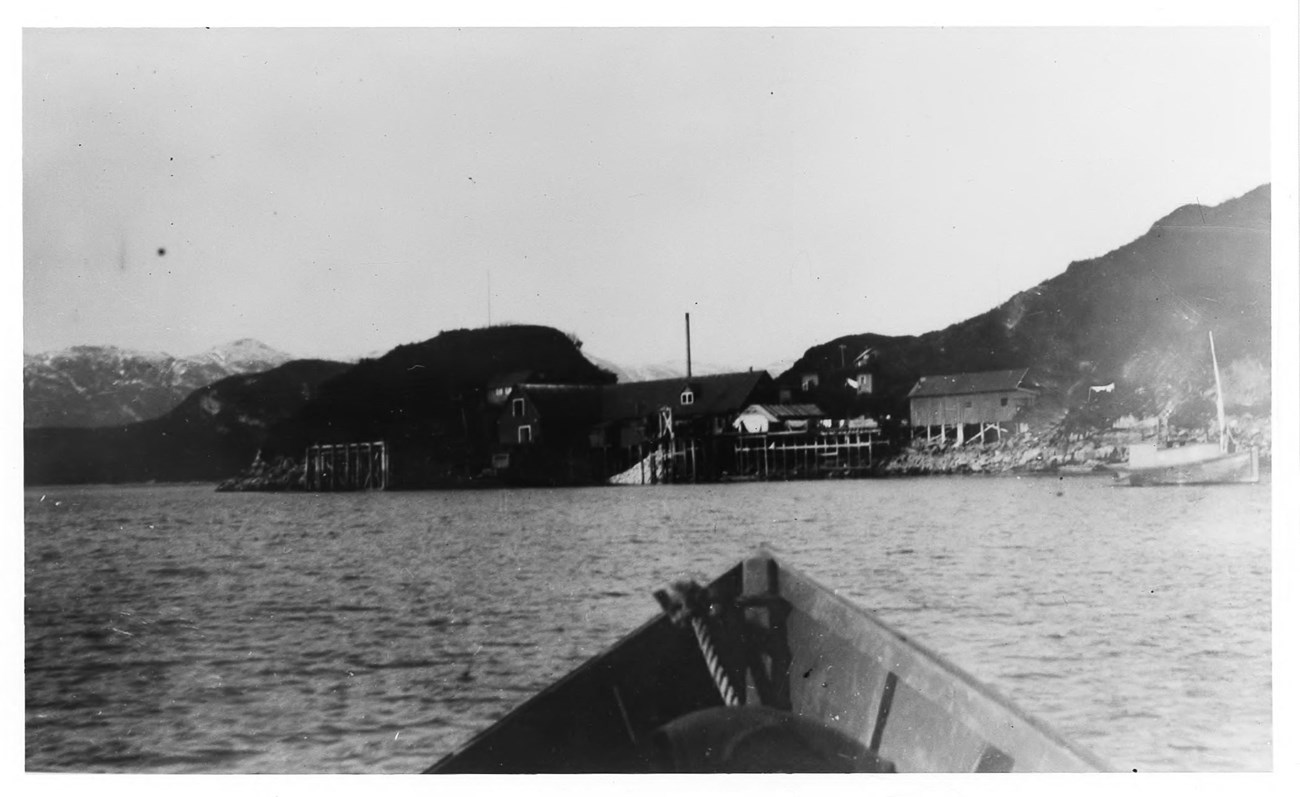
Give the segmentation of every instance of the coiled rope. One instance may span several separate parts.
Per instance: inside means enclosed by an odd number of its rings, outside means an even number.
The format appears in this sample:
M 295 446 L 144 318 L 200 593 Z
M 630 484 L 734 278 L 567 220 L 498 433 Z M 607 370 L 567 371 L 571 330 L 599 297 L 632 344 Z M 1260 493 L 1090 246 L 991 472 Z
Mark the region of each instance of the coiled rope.
M 741 705 L 739 698 L 719 660 L 716 652 L 709 637 L 703 620 L 697 617 L 691 617 L 691 623 L 697 642 L 715 686 L 718 690 L 726 706 L 733 707 Z
M 692 630 L 713 682 L 727 707 L 741 706 L 741 698 L 731 682 L 713 644 L 704 618 L 710 615 L 712 607 L 707 589 L 690 580 L 679 580 L 668 588 L 655 591 L 655 597 L 674 623 L 680 627 L 688 622 Z

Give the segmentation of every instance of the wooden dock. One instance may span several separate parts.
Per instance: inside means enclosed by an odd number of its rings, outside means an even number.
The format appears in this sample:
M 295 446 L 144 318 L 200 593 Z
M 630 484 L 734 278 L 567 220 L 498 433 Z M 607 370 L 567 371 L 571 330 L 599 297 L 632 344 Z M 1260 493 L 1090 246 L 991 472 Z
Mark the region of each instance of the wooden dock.
M 869 474 L 876 460 L 875 448 L 886 445 L 875 430 L 855 429 L 827 429 L 829 430 L 731 434 L 697 439 L 684 436 L 663 439 L 656 444 L 639 448 L 627 469 L 607 478 L 608 483 L 638 485 L 750 480 L 759 481 L 860 477 Z
M 390 463 L 388 447 L 384 441 L 312 445 L 307 448 L 305 459 L 306 466 L 305 483 L 308 490 L 320 492 L 343 491 L 387 490 L 390 483 Z
M 849 429 L 809 432 L 775 432 L 739 435 L 735 444 L 732 476 L 762 480 L 807 479 L 861 476 L 869 472 L 874 462 L 874 448 L 883 444 L 874 431 Z

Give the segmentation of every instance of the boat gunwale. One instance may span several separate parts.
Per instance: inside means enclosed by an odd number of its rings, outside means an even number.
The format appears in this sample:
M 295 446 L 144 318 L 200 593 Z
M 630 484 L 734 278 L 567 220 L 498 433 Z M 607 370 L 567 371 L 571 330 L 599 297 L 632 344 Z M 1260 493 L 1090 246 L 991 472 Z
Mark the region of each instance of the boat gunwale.
M 657 625 L 672 622 L 667 613 L 661 610 L 648 619 L 572 669 L 551 681 L 485 727 L 479 730 L 449 753 L 440 758 L 425 770 L 425 774 L 435 773 L 454 762 L 462 753 L 491 737 L 497 730 L 528 711 L 537 704 L 579 679 L 598 669 L 621 648 L 634 642 L 640 636 L 650 631 Z M 730 576 L 737 576 L 740 564 L 726 570 L 709 584 L 714 584 Z
M 802 581 L 812 590 L 819 591 L 843 609 L 885 632 L 905 648 L 911 649 L 923 659 L 935 665 L 947 675 L 955 678 L 978 695 L 995 704 L 1042 735 L 1050 742 L 1064 749 L 1083 763 L 1099 771 L 1113 771 L 1111 767 L 1095 754 L 1071 741 L 1046 722 L 1031 715 L 999 690 L 982 681 L 947 658 L 902 632 L 869 610 L 796 568 L 789 565 L 764 549 L 756 557 L 764 557 L 776 562 L 779 575 L 789 574 Z

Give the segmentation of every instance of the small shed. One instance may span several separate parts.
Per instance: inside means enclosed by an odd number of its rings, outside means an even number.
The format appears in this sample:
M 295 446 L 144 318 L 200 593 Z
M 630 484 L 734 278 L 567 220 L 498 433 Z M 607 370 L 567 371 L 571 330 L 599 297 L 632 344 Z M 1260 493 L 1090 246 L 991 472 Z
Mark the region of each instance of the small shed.
M 1028 368 L 932 376 L 923 376 L 909 392 L 910 420 L 914 433 L 924 427 L 928 440 L 937 432 L 944 437 L 950 430 L 955 431 L 958 444 L 965 443 L 967 427 L 978 427 L 975 437 L 983 439 L 988 431 L 996 431 L 999 436 L 1013 423 L 1021 409 L 1033 405 L 1039 392 L 1027 379 Z
M 739 432 L 749 434 L 760 434 L 772 431 L 803 431 L 826 416 L 816 404 L 752 404 L 742 411 L 732 425 Z

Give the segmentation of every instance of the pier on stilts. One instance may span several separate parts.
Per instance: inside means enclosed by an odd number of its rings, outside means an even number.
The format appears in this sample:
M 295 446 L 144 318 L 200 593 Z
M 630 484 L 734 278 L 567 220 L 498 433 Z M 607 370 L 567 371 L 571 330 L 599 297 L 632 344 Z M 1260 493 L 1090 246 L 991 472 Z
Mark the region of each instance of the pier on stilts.
M 733 477 L 766 480 L 799 479 L 861 476 L 869 473 L 874 463 L 873 448 L 881 444 L 875 431 L 851 430 L 807 432 L 773 432 L 738 435 L 734 450 Z
M 772 432 L 719 436 L 703 440 L 682 436 L 662 439 L 653 444 L 638 446 L 627 469 L 608 478 L 606 483 L 630 485 L 670 484 L 740 480 L 755 481 L 860 477 L 869 475 L 876 459 L 875 447 L 886 445 L 875 430 L 839 429 L 818 431 Z
M 390 483 L 390 463 L 388 447 L 384 441 L 356 443 L 322 444 L 308 446 L 305 458 L 306 467 L 305 483 L 307 490 L 320 492 L 346 491 L 387 490 Z
M 678 483 L 693 483 L 700 480 L 700 447 L 695 439 L 682 437 L 667 441 L 662 449 L 664 461 L 668 464 L 666 481 Z

